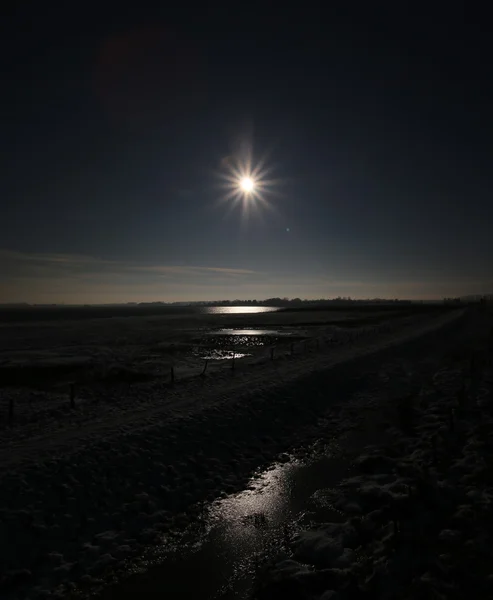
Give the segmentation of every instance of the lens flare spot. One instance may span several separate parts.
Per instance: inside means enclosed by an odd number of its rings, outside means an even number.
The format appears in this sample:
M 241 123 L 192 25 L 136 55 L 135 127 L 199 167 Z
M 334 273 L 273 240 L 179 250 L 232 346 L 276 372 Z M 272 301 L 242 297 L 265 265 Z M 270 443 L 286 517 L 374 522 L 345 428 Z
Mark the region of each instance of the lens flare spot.
M 243 191 L 248 193 L 253 191 L 255 187 L 255 184 L 252 178 L 248 177 L 242 177 L 239 183 L 240 187 Z

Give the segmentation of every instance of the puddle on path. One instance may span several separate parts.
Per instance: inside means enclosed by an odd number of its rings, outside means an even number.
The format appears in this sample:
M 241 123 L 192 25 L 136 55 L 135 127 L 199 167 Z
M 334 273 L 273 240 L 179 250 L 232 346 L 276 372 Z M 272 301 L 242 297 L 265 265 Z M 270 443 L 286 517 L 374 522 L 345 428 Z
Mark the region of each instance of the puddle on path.
M 246 490 L 215 502 L 206 511 L 202 536 L 183 540 L 180 548 L 171 552 L 160 564 L 150 568 L 146 573 L 135 575 L 120 584 L 108 589 L 100 596 L 101 600 L 117 599 L 122 600 L 140 597 L 148 599 L 161 598 L 173 599 L 199 597 L 204 600 L 218 598 L 225 600 L 247 598 L 252 586 L 259 555 L 264 558 L 277 552 L 281 549 L 288 532 L 307 517 L 307 511 L 319 517 L 324 513 L 328 516 L 335 514 L 329 508 L 317 507 L 308 500 L 318 489 L 335 486 L 347 473 L 348 463 L 337 456 L 335 451 L 307 462 L 292 459 L 284 463 L 275 463 L 252 480 Z

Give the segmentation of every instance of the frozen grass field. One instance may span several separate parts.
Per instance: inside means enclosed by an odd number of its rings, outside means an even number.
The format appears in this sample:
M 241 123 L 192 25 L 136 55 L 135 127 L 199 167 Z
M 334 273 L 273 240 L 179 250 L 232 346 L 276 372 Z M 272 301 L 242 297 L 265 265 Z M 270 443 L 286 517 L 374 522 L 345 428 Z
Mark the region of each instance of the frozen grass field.
M 274 461 L 278 454 L 312 441 L 328 411 L 351 406 L 342 400 L 357 386 L 362 371 L 378 369 L 381 353 L 392 356 L 396 348 L 418 347 L 410 364 L 419 356 L 426 358 L 427 343 L 450 353 L 457 347 L 456 365 L 469 359 L 470 348 L 460 351 L 461 344 L 476 344 L 489 316 L 432 307 L 398 310 L 374 310 L 364 311 L 302 311 L 241 315 L 162 315 L 14 323 L 0 325 L 2 367 L 0 441 L 0 549 L 2 598 L 69 597 L 89 593 L 107 582 L 143 568 L 148 553 L 171 544 L 176 533 L 199 518 L 205 504 L 243 489 L 254 472 Z M 248 344 L 250 335 L 258 336 L 260 344 L 250 346 L 245 358 L 221 360 L 210 360 L 203 378 L 204 357 L 193 355 L 195 347 L 217 346 L 222 336 L 233 337 L 236 330 L 245 340 L 231 346 L 234 354 Z M 373 403 L 367 400 L 340 417 L 347 424 L 358 424 L 358 414 Z M 400 378 L 393 397 L 406 396 L 409 382 Z M 302 562 L 296 545 L 300 569 L 314 574 L 319 565 Z M 74 406 L 70 404 L 69 384 L 76 382 Z M 412 414 L 427 414 L 421 403 L 415 405 Z M 147 364 L 144 359 L 158 347 L 168 351 L 156 352 Z M 334 431 L 339 430 L 337 411 L 332 415 Z M 170 381 L 170 366 L 174 367 L 175 382 Z M 387 390 L 389 381 L 380 383 Z
M 324 310 L 287 310 L 253 313 L 209 313 L 203 311 L 215 309 L 140 309 L 142 314 L 135 316 L 136 309 L 117 307 L 111 312 L 110 308 L 101 307 L 101 315 L 96 308 L 0 310 L 0 386 L 26 386 L 48 390 L 74 381 L 80 384 L 108 381 L 128 381 L 150 379 L 169 375 L 171 366 L 175 366 L 176 374 L 185 377 L 202 371 L 204 359 L 211 358 L 211 369 L 215 359 L 231 358 L 233 354 L 257 359 L 270 355 L 271 347 L 279 347 L 282 353 L 292 343 L 347 332 L 354 328 L 371 327 L 402 320 L 407 315 L 415 316 L 418 312 L 429 313 L 432 307 L 394 307 L 383 309 L 377 306 L 362 308 L 351 308 Z M 239 307 L 238 310 L 253 310 L 248 307 Z

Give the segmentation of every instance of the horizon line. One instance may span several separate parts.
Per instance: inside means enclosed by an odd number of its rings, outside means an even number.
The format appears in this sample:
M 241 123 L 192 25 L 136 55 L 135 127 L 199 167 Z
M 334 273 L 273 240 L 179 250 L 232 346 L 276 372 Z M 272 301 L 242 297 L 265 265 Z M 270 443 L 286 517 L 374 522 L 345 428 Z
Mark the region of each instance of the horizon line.
M 177 305 L 210 305 L 227 303 L 232 305 L 236 302 L 240 304 L 264 304 L 269 301 L 282 302 L 283 304 L 325 302 L 344 302 L 348 303 L 357 302 L 409 302 L 413 303 L 426 302 L 440 302 L 467 299 L 471 300 L 484 298 L 489 299 L 493 299 L 493 293 L 489 294 L 467 294 L 462 296 L 452 297 L 439 297 L 415 299 L 403 298 L 390 298 L 378 297 L 358 298 L 344 297 L 305 299 L 293 298 L 281 298 L 275 297 L 258 300 L 242 299 L 193 300 L 171 301 L 158 300 L 137 302 L 133 301 L 89 303 L 66 303 L 62 302 L 46 303 L 34 303 L 22 301 L 0 303 L 0 307 L 82 307 L 105 306 L 130 306 L 153 305 L 164 305 L 168 306 Z

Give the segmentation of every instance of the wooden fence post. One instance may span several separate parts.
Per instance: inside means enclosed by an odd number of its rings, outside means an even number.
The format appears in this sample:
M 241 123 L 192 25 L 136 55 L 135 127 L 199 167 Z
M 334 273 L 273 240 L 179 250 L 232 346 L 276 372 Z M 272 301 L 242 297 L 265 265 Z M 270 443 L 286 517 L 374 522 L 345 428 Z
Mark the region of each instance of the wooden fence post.
M 201 374 L 202 377 L 204 377 L 207 369 L 208 364 L 208 360 L 206 358 L 203 370 Z

